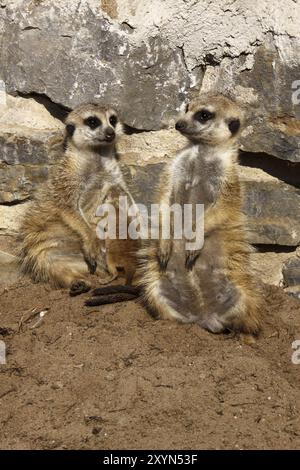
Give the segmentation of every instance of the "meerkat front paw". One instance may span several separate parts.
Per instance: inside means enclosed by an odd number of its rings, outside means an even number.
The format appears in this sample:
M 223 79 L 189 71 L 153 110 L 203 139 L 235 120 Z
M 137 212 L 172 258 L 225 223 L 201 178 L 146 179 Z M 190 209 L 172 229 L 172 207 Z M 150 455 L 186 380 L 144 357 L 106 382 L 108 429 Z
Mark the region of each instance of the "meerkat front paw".
M 88 241 L 84 243 L 83 250 L 84 258 L 88 266 L 90 273 L 93 274 L 96 272 L 97 266 L 97 261 L 99 257 L 101 250 L 101 244 L 99 239 L 95 237 L 93 239 Z
M 185 265 L 185 266 L 188 271 L 191 271 L 194 266 L 196 261 L 200 254 L 200 251 L 194 250 L 196 251 L 187 250 L 186 254 Z
M 87 264 L 88 268 L 90 273 L 93 274 L 96 272 L 97 266 L 97 257 L 85 246 L 83 250 L 84 259 Z
M 73 281 L 70 287 L 70 291 L 69 292 L 70 296 L 76 296 L 89 291 L 91 287 L 90 283 L 88 281 L 80 279 Z
M 165 272 L 167 268 L 167 267 L 171 254 L 172 249 L 172 245 L 170 241 L 164 241 L 158 246 L 157 256 L 161 272 Z

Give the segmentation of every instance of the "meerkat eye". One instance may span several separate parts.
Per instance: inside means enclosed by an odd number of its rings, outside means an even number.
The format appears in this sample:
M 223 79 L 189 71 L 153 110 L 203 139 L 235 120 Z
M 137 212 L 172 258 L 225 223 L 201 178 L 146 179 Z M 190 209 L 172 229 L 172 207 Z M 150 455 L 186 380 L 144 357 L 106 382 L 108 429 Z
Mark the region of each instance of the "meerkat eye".
M 99 118 L 95 116 L 90 116 L 84 120 L 84 124 L 91 128 L 91 129 L 95 129 L 101 125 L 101 122 Z
M 195 113 L 194 115 L 194 119 L 200 122 L 200 123 L 204 123 L 214 118 L 215 114 L 206 109 L 202 109 L 202 110 Z
M 234 135 L 239 131 L 240 127 L 240 120 L 238 119 L 233 119 L 229 122 L 228 126 L 230 131 L 231 132 L 233 136 Z
M 66 131 L 68 136 L 72 137 L 75 131 L 75 125 L 71 124 L 67 124 L 66 127 Z
M 117 116 L 113 115 L 111 117 L 110 115 L 109 121 L 112 126 L 115 127 L 118 121 Z

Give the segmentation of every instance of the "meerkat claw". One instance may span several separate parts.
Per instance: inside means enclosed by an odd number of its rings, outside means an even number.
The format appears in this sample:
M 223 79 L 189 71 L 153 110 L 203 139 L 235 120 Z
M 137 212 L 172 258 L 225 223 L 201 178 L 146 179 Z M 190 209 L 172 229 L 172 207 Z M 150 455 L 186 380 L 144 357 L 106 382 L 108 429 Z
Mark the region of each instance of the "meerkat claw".
M 88 267 L 90 274 L 95 274 L 97 267 L 97 261 L 87 256 L 85 256 L 85 260 L 88 266 Z
M 166 271 L 169 260 L 169 256 L 167 255 L 160 255 L 158 258 L 160 268 L 161 272 L 165 272 Z
M 186 258 L 185 265 L 187 270 L 190 271 L 191 271 L 194 266 L 196 261 L 199 256 L 200 253 L 195 251 L 191 251 L 193 252 L 189 252 L 186 254 Z

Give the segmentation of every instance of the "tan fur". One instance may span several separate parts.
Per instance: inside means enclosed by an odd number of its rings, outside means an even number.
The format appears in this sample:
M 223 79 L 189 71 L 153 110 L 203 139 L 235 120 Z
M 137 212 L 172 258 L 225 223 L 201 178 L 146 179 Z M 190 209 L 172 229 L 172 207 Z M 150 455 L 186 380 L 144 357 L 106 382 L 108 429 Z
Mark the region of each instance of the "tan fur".
M 32 207 L 28 211 L 23 221 L 20 232 L 21 243 L 20 260 L 23 271 L 29 273 L 34 280 L 48 282 L 56 287 L 71 287 L 74 293 L 88 290 L 90 286 L 86 278 L 89 272 L 94 272 L 98 264 L 97 272 L 103 273 L 105 265 L 101 251 L 101 243 L 91 222 L 92 215 L 105 196 L 107 189 L 113 184 L 125 185 L 116 159 L 115 140 L 122 131 L 122 126 L 117 122 L 112 125 L 110 121 L 117 112 L 92 104 L 86 104 L 76 108 L 66 119 L 65 149 L 61 148 L 60 160 L 51 168 L 48 181 L 37 193 Z M 86 119 L 94 116 L 102 122 L 95 130 L 87 124 Z M 115 138 L 112 133 L 115 126 Z
M 145 302 L 151 312 L 158 318 L 197 323 L 210 331 L 218 333 L 227 329 L 255 335 L 260 330 L 261 320 L 262 298 L 255 281 L 250 262 L 251 247 L 248 242 L 244 215 L 242 211 L 242 191 L 237 172 L 237 137 L 239 132 L 231 132 L 228 126 L 237 121 L 243 122 L 243 113 L 236 104 L 223 96 L 203 95 L 191 103 L 188 111 L 177 126 L 185 126 L 181 131 L 189 140 L 188 145 L 178 154 L 162 176 L 158 200 L 171 205 L 175 202 L 182 204 L 205 204 L 204 231 L 205 241 L 201 250 L 187 253 L 184 247 L 185 240 L 166 240 L 152 241 L 149 246 L 140 251 L 142 265 L 139 271 L 140 284 L 143 289 Z M 195 117 L 205 109 L 215 114 L 205 122 L 200 122 Z
M 113 239 L 107 238 L 105 241 L 105 248 L 107 268 L 111 276 L 105 280 L 98 282 L 101 284 L 106 284 L 118 278 L 119 276 L 118 268 L 122 268 L 124 271 L 126 285 L 131 285 L 137 268 L 137 253 L 140 246 L 140 240 L 135 240 L 128 237 L 125 239 L 119 239 L 119 217 L 120 213 L 119 200 L 120 196 L 124 195 L 124 191 L 116 185 L 113 188 L 109 190 L 105 199 L 104 202 L 108 204 L 112 204 L 114 206 L 116 215 L 116 231 L 117 239 Z

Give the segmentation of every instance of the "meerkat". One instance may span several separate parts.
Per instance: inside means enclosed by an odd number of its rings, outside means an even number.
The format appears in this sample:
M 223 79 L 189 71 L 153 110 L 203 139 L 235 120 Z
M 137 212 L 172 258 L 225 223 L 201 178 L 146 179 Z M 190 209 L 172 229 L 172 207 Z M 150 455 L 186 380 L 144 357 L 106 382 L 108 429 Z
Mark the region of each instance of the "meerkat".
M 243 112 L 233 101 L 221 95 L 206 94 L 192 101 L 185 115 L 177 121 L 175 128 L 188 139 L 188 145 L 178 153 L 163 175 L 160 190 L 159 203 L 171 206 L 175 203 L 184 204 L 204 204 L 204 244 L 200 249 L 186 250 L 186 239 L 176 240 L 172 236 L 168 239 L 159 238 L 140 252 L 142 264 L 138 274 L 145 304 L 156 318 L 174 320 L 185 323 L 196 323 L 213 333 L 219 333 L 229 330 L 254 335 L 259 332 L 261 325 L 262 298 L 250 267 L 250 254 L 253 249 L 248 241 L 245 219 L 242 208 L 243 198 L 237 170 L 238 148 L 238 138 L 243 122 Z M 162 221 L 166 214 L 162 211 Z
M 20 253 L 20 261 L 23 272 L 29 273 L 35 281 L 49 282 L 55 287 L 68 287 L 72 296 L 90 290 L 90 283 L 87 279 L 88 273 L 105 273 L 105 265 L 102 249 L 104 243 L 97 238 L 95 227 L 90 222 L 96 206 L 101 203 L 110 187 L 117 185 L 125 191 L 127 190 L 122 174 L 117 161 L 116 144 L 117 139 L 122 132 L 122 126 L 114 109 L 102 107 L 96 104 L 85 104 L 79 106 L 70 113 L 66 119 L 64 144 L 60 160 L 52 166 L 48 180 L 44 187 L 37 191 L 33 205 L 26 214 L 20 229 L 21 248 Z

